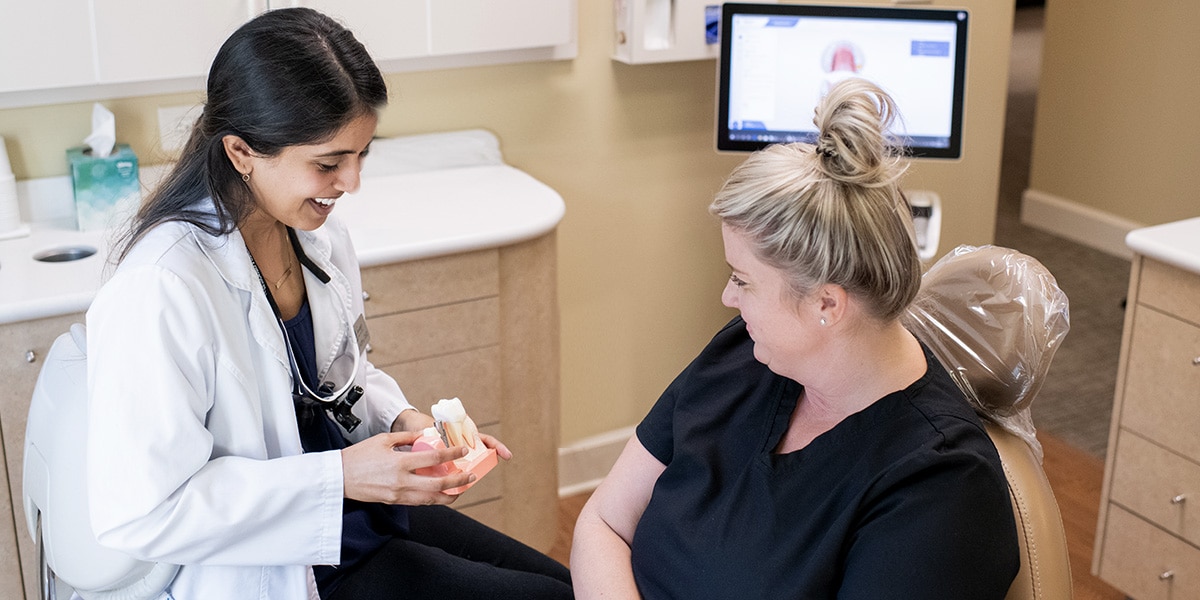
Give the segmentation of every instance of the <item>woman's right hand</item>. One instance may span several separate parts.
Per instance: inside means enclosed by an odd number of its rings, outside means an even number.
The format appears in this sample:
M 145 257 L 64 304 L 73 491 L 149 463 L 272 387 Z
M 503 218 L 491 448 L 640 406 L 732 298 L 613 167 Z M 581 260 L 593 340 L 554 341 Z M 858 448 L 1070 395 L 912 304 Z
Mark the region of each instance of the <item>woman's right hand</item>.
M 416 474 L 415 470 L 437 465 L 460 458 L 468 452 L 467 448 L 455 447 L 436 450 L 410 451 L 405 447 L 411 445 L 421 436 L 421 432 L 394 432 L 378 434 L 342 450 L 344 497 L 360 501 L 407 505 L 451 504 L 458 496 L 442 493 L 445 490 L 463 486 L 475 480 L 475 475 L 463 472 L 441 477 Z

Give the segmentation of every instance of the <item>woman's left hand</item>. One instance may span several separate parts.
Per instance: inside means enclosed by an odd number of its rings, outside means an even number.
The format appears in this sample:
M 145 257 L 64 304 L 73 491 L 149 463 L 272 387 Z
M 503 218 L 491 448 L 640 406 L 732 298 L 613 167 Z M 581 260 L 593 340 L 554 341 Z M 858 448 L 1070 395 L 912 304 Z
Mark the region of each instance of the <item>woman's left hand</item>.
M 511 451 L 501 442 L 493 436 L 480 432 L 479 437 L 486 447 L 494 449 L 499 457 L 505 460 L 509 460 L 513 457 Z

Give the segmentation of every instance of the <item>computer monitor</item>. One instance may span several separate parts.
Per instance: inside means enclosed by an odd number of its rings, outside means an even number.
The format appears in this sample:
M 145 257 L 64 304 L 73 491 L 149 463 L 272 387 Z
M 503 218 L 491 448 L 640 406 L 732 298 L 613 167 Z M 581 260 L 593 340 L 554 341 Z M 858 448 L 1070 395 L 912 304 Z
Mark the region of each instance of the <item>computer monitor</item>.
M 833 84 L 848 77 L 861 77 L 874 82 L 894 98 L 900 114 L 891 131 L 899 147 L 913 157 L 959 158 L 961 154 L 968 12 L 961 10 L 853 6 L 725 3 L 722 10 L 718 97 L 717 149 L 725 151 L 754 151 L 772 143 L 813 142 L 817 133 L 813 122 L 814 106 Z

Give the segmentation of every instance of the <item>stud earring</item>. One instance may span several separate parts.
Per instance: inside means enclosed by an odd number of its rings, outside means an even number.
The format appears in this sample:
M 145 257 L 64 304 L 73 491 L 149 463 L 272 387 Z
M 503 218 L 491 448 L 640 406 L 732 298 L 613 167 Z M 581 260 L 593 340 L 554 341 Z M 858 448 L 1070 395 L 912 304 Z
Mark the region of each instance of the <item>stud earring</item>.
M 241 178 L 243 182 L 244 182 L 248 183 L 250 179 L 250 174 L 248 171 L 247 173 L 243 173 Z
M 822 317 L 819 322 L 821 326 L 826 326 L 827 324 L 826 318 Z

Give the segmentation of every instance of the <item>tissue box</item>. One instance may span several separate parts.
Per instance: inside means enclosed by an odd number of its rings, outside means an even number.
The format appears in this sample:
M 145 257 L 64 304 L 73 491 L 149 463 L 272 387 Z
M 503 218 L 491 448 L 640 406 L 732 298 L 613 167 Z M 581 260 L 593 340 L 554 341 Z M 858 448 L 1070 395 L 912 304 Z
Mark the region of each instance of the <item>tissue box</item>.
M 90 148 L 83 146 L 67 149 L 67 155 L 72 180 L 78 227 L 81 231 L 100 230 L 122 224 L 134 214 L 140 205 L 141 193 L 137 157 L 127 144 L 117 144 L 110 155 L 102 158 L 93 155 Z

